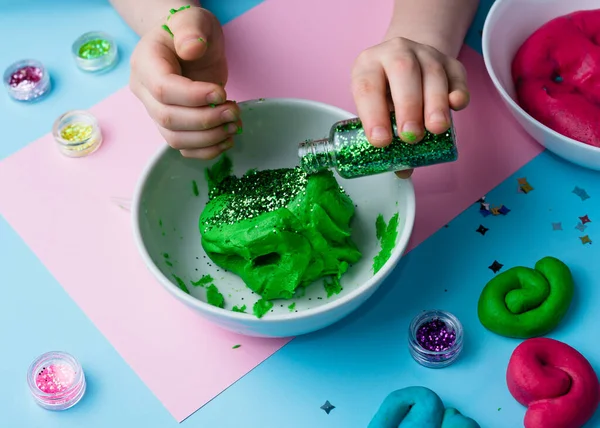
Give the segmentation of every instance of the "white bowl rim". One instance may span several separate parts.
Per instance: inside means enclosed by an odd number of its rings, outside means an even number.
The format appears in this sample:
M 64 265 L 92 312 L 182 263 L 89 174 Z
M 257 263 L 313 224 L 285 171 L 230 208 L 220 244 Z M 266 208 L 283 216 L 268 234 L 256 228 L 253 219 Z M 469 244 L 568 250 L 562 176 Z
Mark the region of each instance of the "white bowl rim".
M 557 132 L 534 118 L 528 113 L 517 103 L 512 99 L 503 86 L 496 75 L 494 67 L 490 58 L 489 46 L 490 46 L 490 32 L 488 23 L 497 9 L 501 7 L 504 2 L 509 0 L 495 0 L 486 17 L 484 24 L 482 38 L 482 49 L 484 61 L 489 75 L 499 93 L 506 102 L 515 110 L 519 112 L 530 124 L 541 129 L 554 137 L 563 141 L 568 144 L 581 148 L 596 152 L 600 155 L 600 147 L 596 147 L 571 138 Z
M 403 179 L 408 188 L 408 199 L 406 207 L 407 215 L 400 239 L 389 258 L 381 269 L 367 281 L 346 295 L 317 307 L 308 309 L 295 313 L 270 315 L 265 318 L 257 318 L 251 313 L 242 313 L 216 307 L 198 299 L 184 292 L 169 280 L 153 262 L 143 241 L 138 219 L 140 210 L 140 198 L 148 177 L 153 169 L 160 159 L 168 150 L 173 150 L 166 144 L 154 154 L 146 165 L 136 184 L 131 207 L 131 218 L 135 243 L 147 267 L 151 272 L 167 290 L 188 304 L 216 317 L 245 322 L 275 323 L 283 321 L 294 321 L 312 317 L 330 311 L 347 304 L 361 295 L 367 293 L 385 279 L 396 266 L 407 247 L 413 231 L 416 214 L 416 206 L 414 186 L 411 178 Z M 355 117 L 352 113 L 337 107 L 316 101 L 298 98 L 269 98 L 257 100 L 249 100 L 237 103 L 242 106 L 264 101 L 273 101 L 282 103 L 309 106 L 330 111 L 340 116 Z

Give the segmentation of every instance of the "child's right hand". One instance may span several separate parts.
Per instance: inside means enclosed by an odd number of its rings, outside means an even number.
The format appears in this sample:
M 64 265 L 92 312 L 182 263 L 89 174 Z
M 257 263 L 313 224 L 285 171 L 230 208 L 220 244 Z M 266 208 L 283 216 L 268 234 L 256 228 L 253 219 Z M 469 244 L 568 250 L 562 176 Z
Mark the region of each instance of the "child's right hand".
M 222 28 L 216 17 L 207 10 L 197 7 L 192 7 L 173 14 L 165 23 L 174 36 L 160 26 L 144 35 L 133 52 L 131 63 L 130 88 L 143 103 L 150 116 L 157 124 L 160 132 L 170 146 L 180 151 L 184 157 L 211 159 L 233 146 L 232 136 L 241 131 L 240 110 L 235 102 L 227 101 L 224 87 L 228 75 Z

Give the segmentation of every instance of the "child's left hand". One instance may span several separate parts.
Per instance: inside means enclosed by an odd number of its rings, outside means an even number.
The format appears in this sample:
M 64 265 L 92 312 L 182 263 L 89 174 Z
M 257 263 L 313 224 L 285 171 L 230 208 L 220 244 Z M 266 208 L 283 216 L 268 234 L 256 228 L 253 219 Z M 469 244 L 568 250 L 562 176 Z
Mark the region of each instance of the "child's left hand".
M 392 142 L 392 130 L 389 113 L 392 108 L 395 112 L 400 138 L 409 143 L 418 142 L 423 138 L 425 127 L 430 133 L 439 134 L 448 130 L 450 126 L 449 109 L 460 110 L 469 104 L 469 93 L 466 80 L 466 71 L 460 62 L 440 52 L 434 48 L 405 38 L 397 37 L 365 50 L 356 59 L 352 72 L 352 90 L 358 113 L 370 143 L 378 147 L 385 147 Z M 406 178 L 411 175 L 412 170 L 396 172 L 399 177 Z

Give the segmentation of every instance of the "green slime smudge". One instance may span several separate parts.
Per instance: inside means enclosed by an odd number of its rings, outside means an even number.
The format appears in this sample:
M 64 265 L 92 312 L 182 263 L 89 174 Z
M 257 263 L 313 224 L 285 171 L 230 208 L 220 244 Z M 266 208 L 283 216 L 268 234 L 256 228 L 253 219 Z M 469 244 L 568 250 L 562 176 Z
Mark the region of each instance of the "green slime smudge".
M 224 299 L 223 295 L 222 295 L 214 284 L 211 284 L 207 289 L 207 303 L 208 303 L 219 308 L 224 308 Z
M 209 191 L 215 187 L 225 179 L 231 175 L 233 167 L 231 159 L 226 155 L 224 154 L 216 163 L 209 168 L 205 168 L 205 174 L 206 180 L 208 184 Z
M 174 274 L 172 274 L 178 285 L 181 290 L 188 294 L 190 294 L 189 290 L 186 285 L 184 281 L 181 278 Z
M 200 286 L 202 287 L 209 284 L 213 282 L 214 280 L 211 275 L 207 274 L 208 275 L 204 275 L 197 281 L 191 281 L 192 285 L 196 286 Z
M 253 308 L 253 312 L 256 317 L 260 319 L 261 318 L 273 307 L 273 303 L 270 301 L 264 299 L 260 299 L 254 304 Z
M 381 213 L 376 220 L 376 236 L 380 243 L 381 249 L 379 253 L 374 257 L 373 264 L 373 271 L 375 275 L 384 265 L 389 259 L 394 248 L 398 234 L 399 217 L 399 213 L 395 213 L 391 218 L 387 226 Z

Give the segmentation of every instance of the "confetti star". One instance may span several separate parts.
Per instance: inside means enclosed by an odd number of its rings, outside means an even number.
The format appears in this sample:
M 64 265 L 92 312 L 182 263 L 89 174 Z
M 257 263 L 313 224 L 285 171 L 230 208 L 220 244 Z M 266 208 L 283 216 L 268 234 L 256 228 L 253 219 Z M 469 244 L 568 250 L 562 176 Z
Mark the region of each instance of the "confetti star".
M 526 185 L 522 185 L 521 188 L 522 191 L 527 194 L 528 193 L 533 190 L 534 190 L 532 186 L 529 184 L 524 184 Z
M 483 196 L 482 197 L 478 199 L 476 203 L 481 203 L 485 202 L 486 197 L 485 195 Z
M 320 408 L 323 410 L 328 414 L 336 407 L 334 406 L 327 400 Z
M 488 268 L 492 270 L 495 274 L 496 273 L 505 265 L 499 263 L 499 262 L 495 260 Z
M 552 228 L 554 231 L 563 230 L 562 227 L 562 223 L 560 222 L 556 222 L 558 223 L 552 223 Z
M 484 216 L 482 217 L 486 217 L 490 215 L 491 214 L 490 211 L 482 209 L 481 208 L 480 213 Z
M 480 225 L 476 231 L 476 232 L 481 234 L 483 236 L 489 229 L 485 227 L 482 225 Z
M 502 205 L 499 210 L 499 213 L 503 215 L 507 215 L 511 210 L 505 206 L 503 205 Z
M 486 210 L 490 211 L 490 204 L 488 203 L 481 203 L 480 208 Z
M 581 232 L 582 232 L 588 227 L 583 224 L 583 223 L 579 223 L 574 227 Z
M 585 224 L 591 222 L 591 221 L 588 216 L 589 215 L 585 215 L 581 217 L 578 218 L 580 219 L 582 224 Z
M 588 244 L 592 244 L 592 240 L 590 239 L 588 235 L 584 235 L 586 236 L 580 237 L 580 239 L 583 245 Z
M 490 210 L 492 214 L 492 215 L 496 216 L 500 214 L 500 208 L 496 207 L 494 207 Z
M 517 180 L 519 184 L 519 185 L 523 185 L 528 184 L 527 180 L 524 176 L 523 178 L 518 178 Z
M 585 190 L 576 186 L 572 192 L 573 193 L 580 197 L 582 201 L 586 201 L 585 200 L 590 198 L 590 197 Z

